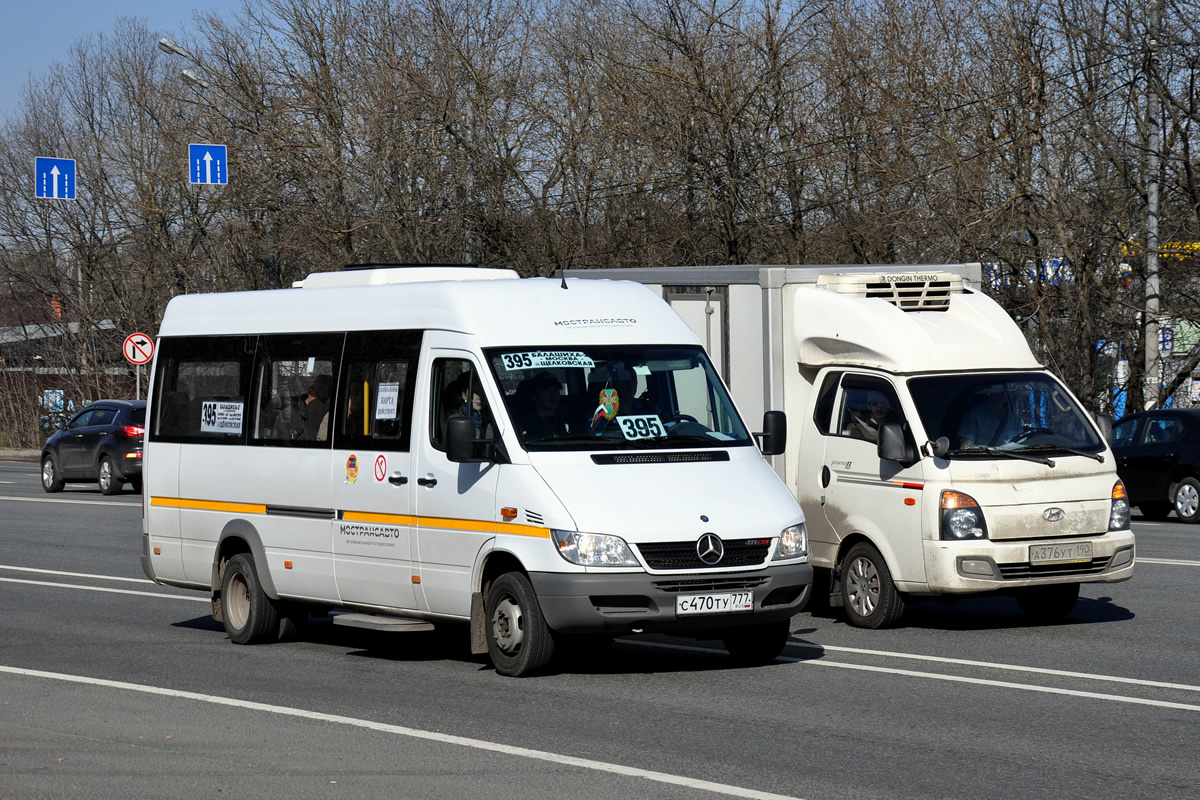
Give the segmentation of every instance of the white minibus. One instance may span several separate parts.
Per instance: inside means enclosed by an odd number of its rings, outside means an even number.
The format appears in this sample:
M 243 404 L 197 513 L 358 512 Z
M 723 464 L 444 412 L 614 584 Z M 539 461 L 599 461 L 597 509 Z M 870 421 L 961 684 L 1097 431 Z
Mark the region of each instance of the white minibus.
M 762 455 L 780 452 L 787 435 L 783 412 L 766 412 L 761 435 L 748 431 L 698 339 L 662 299 L 639 283 L 520 278 L 513 271 L 458 267 L 395 267 L 315 273 L 288 290 L 176 296 L 166 308 L 155 352 L 144 455 L 143 568 L 152 581 L 211 593 L 213 614 L 236 644 L 278 640 L 318 613 L 338 623 L 400 632 L 445 623 L 469 624 L 473 652 L 488 654 L 499 673 L 518 676 L 543 670 L 563 640 L 661 631 L 720 640 L 738 662 L 762 663 L 778 657 L 789 636 L 790 619 L 808 600 L 812 577 L 803 511 Z

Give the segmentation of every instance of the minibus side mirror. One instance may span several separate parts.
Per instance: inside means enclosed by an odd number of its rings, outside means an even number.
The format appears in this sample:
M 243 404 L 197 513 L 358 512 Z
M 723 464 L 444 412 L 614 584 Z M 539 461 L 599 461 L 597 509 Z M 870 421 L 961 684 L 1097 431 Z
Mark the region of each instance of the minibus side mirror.
M 785 450 L 787 435 L 787 424 L 785 411 L 771 410 L 764 413 L 763 432 L 755 435 L 759 437 L 761 451 L 764 456 L 772 456 L 782 454 Z
M 909 447 L 901 423 L 885 423 L 880 426 L 879 431 L 877 450 L 878 455 L 881 459 L 895 461 L 905 466 L 910 466 L 918 461 L 914 449 Z
M 1112 416 L 1106 413 L 1096 414 L 1096 423 L 1099 428 L 1105 442 L 1111 445 L 1113 441 L 1113 420 Z
M 475 420 L 468 416 L 454 416 L 449 418 L 447 430 L 447 457 L 449 461 L 456 463 L 464 463 L 476 460 L 475 455 Z

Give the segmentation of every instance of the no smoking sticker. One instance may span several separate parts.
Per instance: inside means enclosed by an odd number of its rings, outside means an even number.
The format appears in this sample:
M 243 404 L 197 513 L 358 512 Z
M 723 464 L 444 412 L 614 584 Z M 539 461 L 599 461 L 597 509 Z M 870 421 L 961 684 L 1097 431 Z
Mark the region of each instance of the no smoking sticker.
M 374 471 L 376 480 L 381 482 L 385 479 L 387 470 L 387 464 L 385 456 L 379 455 L 375 461 Z

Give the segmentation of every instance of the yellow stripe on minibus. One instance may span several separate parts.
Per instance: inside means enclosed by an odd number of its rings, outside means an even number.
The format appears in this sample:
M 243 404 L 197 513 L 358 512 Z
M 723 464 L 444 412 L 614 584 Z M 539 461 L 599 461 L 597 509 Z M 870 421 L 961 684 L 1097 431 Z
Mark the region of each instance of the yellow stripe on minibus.
M 398 525 L 409 525 L 414 522 L 414 518 L 407 515 L 400 515 L 352 511 L 345 511 L 342 515 L 341 519 L 345 521 L 364 522 Z
M 356 511 L 344 511 L 341 517 L 342 521 L 363 522 L 458 530 L 549 538 L 549 531 L 542 527 L 490 521 L 415 516 Z M 236 503 L 176 498 L 152 497 L 150 501 L 151 506 L 199 510 L 222 511 L 233 513 L 266 514 L 267 505 L 263 504 Z
M 237 513 L 266 514 L 266 504 L 237 503 L 177 498 L 151 497 L 150 505 L 162 507 L 200 510 L 221 511 Z

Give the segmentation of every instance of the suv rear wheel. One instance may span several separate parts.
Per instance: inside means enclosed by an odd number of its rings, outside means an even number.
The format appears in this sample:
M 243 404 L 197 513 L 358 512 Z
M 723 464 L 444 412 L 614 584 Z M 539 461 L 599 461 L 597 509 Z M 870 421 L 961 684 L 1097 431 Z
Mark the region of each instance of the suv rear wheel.
M 101 492 L 105 495 L 114 495 L 120 493 L 122 489 L 122 481 L 117 475 L 115 466 L 111 458 L 107 456 L 102 456 L 99 463 L 98 481 Z

